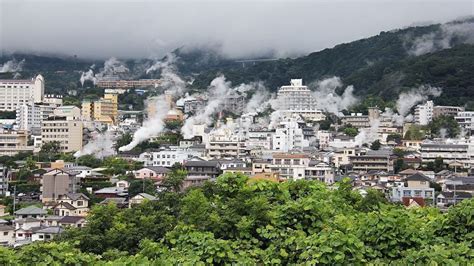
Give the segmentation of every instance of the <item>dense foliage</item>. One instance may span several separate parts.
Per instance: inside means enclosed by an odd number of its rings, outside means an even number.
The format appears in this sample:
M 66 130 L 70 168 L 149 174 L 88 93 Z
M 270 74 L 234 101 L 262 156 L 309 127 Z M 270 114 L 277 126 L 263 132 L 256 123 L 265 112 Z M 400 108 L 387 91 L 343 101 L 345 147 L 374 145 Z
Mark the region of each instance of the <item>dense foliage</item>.
M 91 263 L 115 265 L 209 263 L 222 264 L 238 263 L 243 264 L 365 264 L 369 263 L 406 265 L 411 264 L 469 264 L 474 258 L 473 244 L 474 236 L 474 200 L 465 201 L 443 213 L 434 208 L 408 209 L 387 203 L 382 194 L 371 190 L 364 199 L 346 182 L 341 182 L 334 191 L 322 183 L 313 181 L 295 181 L 280 183 L 263 180 L 250 180 L 245 176 L 237 174 L 224 174 L 215 182 L 180 193 L 167 191 L 160 193 L 158 201 L 147 202 L 129 209 L 119 209 L 113 205 L 95 207 L 88 219 L 88 226 L 82 229 L 71 229 L 56 242 L 33 244 L 14 251 L 4 248 L 0 248 L 0 265 L 51 263 L 66 264 L 78 264 Z

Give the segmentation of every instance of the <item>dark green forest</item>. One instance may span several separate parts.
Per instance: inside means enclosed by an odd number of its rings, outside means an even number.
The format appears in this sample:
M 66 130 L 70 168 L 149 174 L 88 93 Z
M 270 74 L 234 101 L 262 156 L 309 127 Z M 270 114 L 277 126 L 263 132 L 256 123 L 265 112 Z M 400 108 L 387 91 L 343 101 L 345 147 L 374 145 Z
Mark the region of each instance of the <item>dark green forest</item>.
M 388 203 L 380 192 L 370 191 L 365 198 L 353 190 L 349 181 L 341 181 L 334 190 L 317 181 L 292 181 L 280 183 L 264 180 L 249 180 L 246 176 L 238 174 L 223 174 L 216 182 L 193 188 L 185 192 L 174 192 L 173 185 L 158 195 L 158 200 L 146 202 L 129 209 L 118 209 L 115 205 L 94 206 L 85 228 L 68 230 L 61 238 L 51 242 L 31 244 L 15 250 L 0 247 L 0 265 L 29 265 L 42 263 L 75 264 L 140 265 L 156 264 L 163 265 L 190 264 L 338 264 L 342 265 L 377 264 L 411 265 L 430 264 L 468 265 L 474 258 L 474 200 L 466 200 L 452 207 L 445 214 L 432 207 L 406 210 L 403 206 Z

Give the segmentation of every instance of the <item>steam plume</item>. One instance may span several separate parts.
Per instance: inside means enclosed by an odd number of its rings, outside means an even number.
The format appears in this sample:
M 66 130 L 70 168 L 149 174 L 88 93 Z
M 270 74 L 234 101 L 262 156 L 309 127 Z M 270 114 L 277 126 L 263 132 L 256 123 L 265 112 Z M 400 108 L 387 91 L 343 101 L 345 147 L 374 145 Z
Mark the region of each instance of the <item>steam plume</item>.
M 413 40 L 411 46 L 408 51 L 409 54 L 417 56 L 425 54 L 434 52 L 440 50 L 451 48 L 454 42 L 463 43 L 474 44 L 474 21 L 470 20 L 472 21 L 457 22 L 445 24 L 441 25 L 438 31 L 426 34 Z
M 148 120 L 144 121 L 143 126 L 134 133 L 132 142 L 125 146 L 119 148 L 120 151 L 129 151 L 142 142 L 147 140 L 157 135 L 162 132 L 165 126 L 164 120 L 169 110 L 169 105 L 166 100 L 164 95 L 161 95 L 152 100 L 152 105 L 153 103 L 156 111 L 155 111 L 154 115 L 150 115 Z
M 25 61 L 25 59 L 24 59 L 20 61 L 19 62 L 14 59 L 13 59 L 4 63 L 0 68 L 0 73 L 18 72 L 22 71 Z
M 142 127 L 137 130 L 134 134 L 132 142 L 125 146 L 119 148 L 120 151 L 128 151 L 132 149 L 138 144 L 151 138 L 152 137 L 156 136 L 164 130 L 165 126 L 164 119 L 171 107 L 164 94 L 160 96 L 150 99 L 148 103 L 154 105 L 152 109 L 154 113 L 148 115 L 148 119 L 143 123 Z M 161 70 L 161 81 L 162 81 L 161 85 L 166 89 L 170 96 L 175 97 L 182 95 L 186 88 L 186 82 L 177 75 L 173 64 L 176 59 L 175 57 L 167 57 L 165 61 L 156 62 L 151 68 L 147 69 L 147 72 Z
M 201 110 L 194 116 L 187 118 L 181 130 L 184 138 L 187 139 L 194 137 L 193 130 L 193 126 L 197 124 L 203 124 L 210 125 L 212 122 L 212 115 L 216 113 L 221 105 L 225 102 L 226 96 L 230 95 L 234 91 L 232 91 L 230 82 L 226 81 L 224 76 L 219 76 L 212 81 L 209 88 L 209 99 L 205 108 Z
M 413 106 L 418 103 L 428 100 L 429 96 L 433 96 L 436 97 L 440 96 L 442 92 L 442 88 L 432 87 L 429 85 L 422 85 L 415 89 L 408 92 L 401 93 L 396 103 L 398 113 L 404 117 L 408 114 Z
M 347 109 L 358 102 L 358 99 L 354 96 L 353 92 L 354 88 L 351 86 L 346 87 L 343 94 L 339 96 L 336 92 L 336 89 L 343 86 L 343 85 L 339 77 L 334 77 L 326 79 L 316 82 L 316 91 L 314 91 L 313 96 L 316 100 L 316 108 L 328 112 L 335 114 L 339 116 L 343 115 L 341 111 Z
M 98 158 L 102 158 L 113 155 L 115 154 L 114 145 L 114 139 L 113 135 L 111 131 L 108 130 L 104 133 L 98 134 L 93 140 L 88 143 L 79 151 L 74 154 L 74 157 L 78 157 L 91 154 Z

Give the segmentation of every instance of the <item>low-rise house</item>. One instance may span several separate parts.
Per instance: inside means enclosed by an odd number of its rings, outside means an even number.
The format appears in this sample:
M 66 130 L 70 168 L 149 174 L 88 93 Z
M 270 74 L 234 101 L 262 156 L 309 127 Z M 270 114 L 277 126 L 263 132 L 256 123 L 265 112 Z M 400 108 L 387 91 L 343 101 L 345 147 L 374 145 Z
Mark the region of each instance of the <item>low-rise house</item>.
M 128 192 L 127 189 L 122 188 L 118 187 L 107 187 L 98 190 L 94 192 L 95 195 L 100 198 L 113 198 L 126 197 L 128 196 Z
M 35 230 L 34 229 L 32 234 L 31 239 L 32 242 L 39 241 L 46 241 L 51 240 L 56 237 L 64 231 L 65 230 L 58 226 L 51 226 L 53 227 L 48 227 L 40 228 Z
M 65 227 L 70 227 L 81 228 L 85 226 L 87 222 L 85 217 L 81 216 L 64 216 L 66 217 L 61 217 L 62 219 L 58 222 L 60 226 Z
M 1 224 L 0 227 L 0 246 L 10 246 L 14 244 L 15 240 L 15 231 L 13 227 L 11 226 Z
M 130 198 L 129 203 L 130 206 L 138 204 L 140 204 L 146 200 L 150 201 L 154 201 L 158 199 L 154 196 L 146 193 L 140 193 L 134 196 L 135 197 Z
M 98 204 L 105 205 L 111 204 L 115 205 L 120 208 L 124 208 L 128 207 L 128 203 L 126 198 L 120 197 L 114 197 L 116 198 L 110 197 L 112 198 L 106 198 L 101 202 Z
M 89 211 L 89 198 L 82 193 L 69 193 L 64 195 L 60 195 L 57 201 L 57 204 L 53 207 L 53 211 L 55 215 L 62 216 L 86 216 Z
M 55 215 L 48 215 L 43 219 L 42 224 L 44 226 L 59 226 L 59 222 L 63 217 Z
M 434 203 L 435 198 L 434 188 L 430 188 L 430 182 L 431 180 L 427 177 L 420 173 L 417 173 L 413 175 L 405 178 L 405 186 L 401 187 L 396 187 L 392 188 L 391 199 L 393 201 L 402 201 L 402 198 L 423 198 L 426 202 L 427 200 L 432 203 Z
M 167 176 L 167 175 L 171 170 L 161 166 L 147 166 L 134 172 L 135 178 L 140 179 L 144 179 L 161 180 Z
M 463 200 L 470 199 L 472 198 L 472 194 L 467 192 L 459 191 L 455 192 L 455 191 L 450 192 L 448 191 L 444 191 L 439 194 L 436 199 L 436 202 L 439 207 L 445 207 L 456 204 L 457 203 Z
M 217 161 L 202 161 L 196 160 L 198 161 L 189 161 L 184 164 L 184 166 L 187 172 L 187 176 L 183 183 L 183 188 L 186 188 L 190 186 L 199 185 L 209 180 L 215 180 L 222 172 L 220 169 L 220 163 Z
M 402 197 L 402 202 L 403 204 L 407 209 L 424 207 L 426 206 L 426 202 L 425 202 L 424 198 L 420 197 Z
M 240 173 L 248 176 L 252 175 L 252 168 L 250 167 L 229 167 L 225 169 L 224 168 L 223 173 Z
M 334 171 L 332 167 L 328 164 L 320 161 L 311 160 L 308 166 L 305 170 L 305 179 L 313 180 L 317 180 L 325 183 L 330 185 L 334 183 Z
M 44 219 L 47 214 L 47 211 L 40 208 L 32 205 L 18 210 L 14 213 L 16 219 L 25 218 L 29 218 Z

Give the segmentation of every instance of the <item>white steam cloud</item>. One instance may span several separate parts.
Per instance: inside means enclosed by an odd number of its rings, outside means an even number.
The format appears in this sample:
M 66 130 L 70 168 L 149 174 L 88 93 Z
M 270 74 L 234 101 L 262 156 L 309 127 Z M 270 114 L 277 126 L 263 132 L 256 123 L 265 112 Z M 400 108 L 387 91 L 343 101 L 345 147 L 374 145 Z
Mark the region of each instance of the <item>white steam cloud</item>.
M 316 89 L 313 94 L 313 96 L 316 100 L 316 108 L 321 110 L 335 114 L 339 116 L 343 115 L 341 110 L 345 110 L 357 103 L 358 99 L 354 96 L 353 92 L 354 90 L 353 86 L 346 87 L 343 94 L 339 96 L 336 92 L 336 89 L 343 86 L 343 85 L 339 77 L 334 77 L 326 79 L 316 82 Z
M 208 90 L 209 94 L 208 101 L 204 109 L 199 110 L 197 114 L 191 117 L 187 118 L 181 130 L 182 134 L 185 139 L 191 139 L 194 135 L 193 130 L 193 126 L 197 124 L 203 124 L 210 125 L 212 122 L 212 115 L 218 112 L 220 108 L 225 101 L 227 97 L 235 92 L 231 87 L 231 83 L 227 81 L 224 76 L 220 76 L 212 80 Z
M 451 48 L 454 41 L 462 43 L 474 44 L 474 21 L 466 21 L 464 22 L 458 22 L 445 24 L 441 25 L 438 31 L 426 34 L 413 40 L 410 48 L 408 51 L 409 54 L 417 56 L 445 49 Z
M 1 73 L 19 72 L 23 70 L 22 69 L 24 65 L 25 61 L 25 59 L 18 61 L 14 59 L 13 59 L 4 63 L 0 68 L 0 73 Z
M 160 96 L 152 98 L 148 102 L 154 106 L 148 109 L 154 112 L 148 115 L 148 118 L 138 130 L 134 133 L 132 142 L 125 146 L 119 148 L 120 151 L 128 151 L 132 149 L 142 142 L 160 134 L 165 128 L 165 123 L 164 121 L 171 107 L 165 95 L 158 95 Z M 147 74 L 151 71 L 161 70 L 161 86 L 166 89 L 169 97 L 176 97 L 182 95 L 186 89 L 186 82 L 182 79 L 174 72 L 175 70 L 173 63 L 175 62 L 176 58 L 171 56 L 168 56 L 165 61 L 161 61 L 154 64 L 151 68 L 147 69 Z
M 129 70 L 125 65 L 125 64 L 116 58 L 112 57 L 110 58 L 104 62 L 104 66 L 99 73 L 95 74 L 93 70 L 94 66 L 94 65 L 90 67 L 90 69 L 86 72 L 82 72 L 80 79 L 81 85 L 83 86 L 85 81 L 87 80 L 92 81 L 95 85 L 100 79 L 109 78 L 118 75 L 124 74 L 129 72 Z
M 89 142 L 79 151 L 77 151 L 74 155 L 75 158 L 86 155 L 93 155 L 97 158 L 102 158 L 113 155 L 115 154 L 114 145 L 114 138 L 112 133 L 109 129 L 104 133 L 98 134 L 94 139 Z
M 127 145 L 120 147 L 118 151 L 130 151 L 140 143 L 149 139 L 152 137 L 156 136 L 164 130 L 165 124 L 164 120 L 170 108 L 168 103 L 166 100 L 165 95 L 161 95 L 151 100 L 151 101 L 154 106 L 155 113 L 153 115 L 149 115 L 149 119 L 144 122 L 141 128 L 140 128 L 134 133 L 132 142 Z
M 396 104 L 397 109 L 398 113 L 404 117 L 408 114 L 413 106 L 418 103 L 426 101 L 431 96 L 436 97 L 440 96 L 442 92 L 442 88 L 432 87 L 429 85 L 422 85 L 408 92 L 404 92 L 400 94 Z

